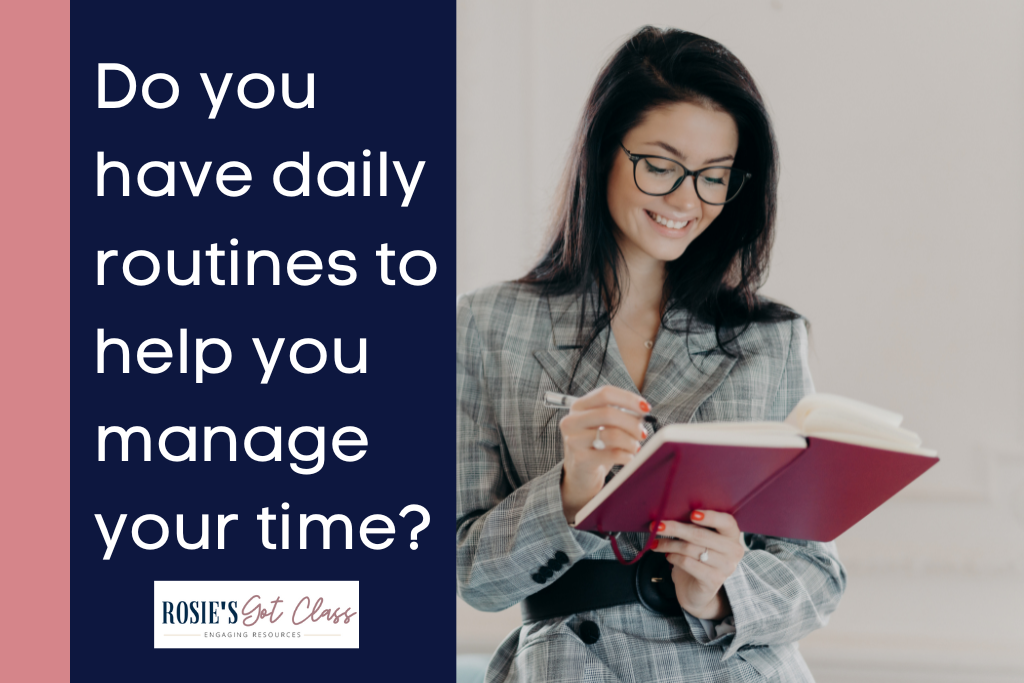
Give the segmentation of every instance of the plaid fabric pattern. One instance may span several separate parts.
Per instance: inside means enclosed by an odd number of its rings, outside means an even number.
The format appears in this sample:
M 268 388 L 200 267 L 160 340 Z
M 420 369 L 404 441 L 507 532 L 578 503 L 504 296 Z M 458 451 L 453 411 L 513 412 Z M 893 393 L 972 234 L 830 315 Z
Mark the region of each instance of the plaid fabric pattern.
M 573 530 L 564 520 L 560 495 L 561 460 L 560 415 L 541 404 L 546 390 L 580 395 L 605 383 L 636 391 L 608 329 L 581 360 L 571 387 L 569 380 L 578 355 L 576 336 L 581 309 L 578 297 L 542 297 L 533 286 L 505 283 L 461 297 L 457 305 L 457 589 L 462 598 L 478 609 L 495 612 L 516 604 L 544 587 L 532 577 L 561 552 L 569 559 L 553 573 L 553 581 L 578 559 L 615 559 L 608 542 L 594 534 Z M 758 536 L 725 586 L 733 610 L 736 632 L 710 639 L 699 619 L 689 616 L 667 618 L 634 604 L 527 624 L 510 634 L 491 659 L 487 681 L 634 681 L 638 682 L 813 681 L 795 642 L 826 624 L 845 588 L 846 578 L 834 544 Z M 804 321 L 752 325 L 737 341 L 737 359 L 714 350 L 714 330 L 694 327 L 689 338 L 663 329 L 655 342 L 642 393 L 660 424 L 725 420 L 783 420 L 800 398 L 814 390 L 807 366 L 807 342 Z M 637 552 L 645 538 L 627 534 L 624 546 Z M 669 328 L 684 328 L 687 319 L 682 312 L 669 320 Z M 588 621 L 597 625 L 599 638 L 592 643 L 593 626 L 580 627 Z

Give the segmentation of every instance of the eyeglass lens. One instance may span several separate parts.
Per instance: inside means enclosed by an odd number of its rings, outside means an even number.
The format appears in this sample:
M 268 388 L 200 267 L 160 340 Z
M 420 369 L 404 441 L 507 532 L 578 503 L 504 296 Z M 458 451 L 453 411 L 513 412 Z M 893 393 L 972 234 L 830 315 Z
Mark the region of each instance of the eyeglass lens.
M 635 178 L 637 185 L 643 192 L 654 195 L 668 194 L 676 188 L 685 173 L 685 169 L 677 163 L 668 160 L 656 158 L 642 158 L 635 164 Z M 701 170 L 695 181 L 695 187 L 700 200 L 713 204 L 721 204 L 730 201 L 739 191 L 744 184 L 745 174 L 727 167 L 710 167 Z

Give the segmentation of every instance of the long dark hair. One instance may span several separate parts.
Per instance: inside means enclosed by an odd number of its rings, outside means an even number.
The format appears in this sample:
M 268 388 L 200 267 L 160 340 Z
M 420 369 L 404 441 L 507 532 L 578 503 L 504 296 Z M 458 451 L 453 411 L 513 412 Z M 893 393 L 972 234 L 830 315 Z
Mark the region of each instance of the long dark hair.
M 694 322 L 714 326 L 717 349 L 732 356 L 731 344 L 751 323 L 798 318 L 792 309 L 756 295 L 767 273 L 775 219 L 778 163 L 774 133 L 760 93 L 748 71 L 734 55 L 718 42 L 692 33 L 646 26 L 628 39 L 603 68 L 588 98 L 563 180 L 549 245 L 539 263 L 519 282 L 539 285 L 547 295 L 578 293 L 584 302 L 579 325 L 580 358 L 608 324 L 618 308 L 623 282 L 622 255 L 616 242 L 607 197 L 607 179 L 622 139 L 653 108 L 679 102 L 692 102 L 731 114 L 740 135 L 734 165 L 754 174 L 735 200 L 726 205 L 712 226 L 697 237 L 677 260 L 668 263 L 662 306 L 664 327 L 673 311 L 689 311 L 686 328 L 672 331 L 689 333 Z M 586 294 L 596 282 L 599 300 Z

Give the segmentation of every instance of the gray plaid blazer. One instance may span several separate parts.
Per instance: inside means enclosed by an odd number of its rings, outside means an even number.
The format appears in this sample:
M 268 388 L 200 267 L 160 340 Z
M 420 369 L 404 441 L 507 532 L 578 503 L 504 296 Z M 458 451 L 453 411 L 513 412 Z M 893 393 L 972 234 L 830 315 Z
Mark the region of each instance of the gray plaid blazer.
M 578 297 L 543 297 L 533 286 L 505 283 L 462 296 L 457 303 L 457 581 L 459 595 L 477 610 L 496 611 L 511 607 L 542 588 L 531 576 L 560 552 L 569 558 L 551 581 L 580 559 L 614 559 L 607 539 L 571 528 L 564 519 L 560 494 L 562 450 L 558 420 L 540 401 L 545 391 L 566 392 L 578 351 L 575 347 L 580 308 Z M 747 553 L 725 585 L 735 621 L 735 632 L 715 637 L 694 616 L 664 617 L 636 603 L 527 624 L 510 634 L 492 657 L 487 681 L 561 682 L 566 681 L 813 681 L 796 642 L 827 623 L 845 588 L 846 577 L 834 544 L 752 536 Z M 654 345 L 643 392 L 660 424 L 729 420 L 783 420 L 799 399 L 814 389 L 808 372 L 805 322 L 799 321 L 752 325 L 739 337 L 736 359 L 715 350 L 714 330 L 696 327 L 688 337 L 662 329 Z M 572 385 L 577 395 L 608 383 L 636 392 L 608 327 L 581 361 Z M 599 640 L 587 645 L 578 633 L 585 620 L 598 624 Z M 686 324 L 685 312 L 671 318 L 668 327 L 679 329 Z M 643 539 L 636 535 L 624 538 L 635 553 Z

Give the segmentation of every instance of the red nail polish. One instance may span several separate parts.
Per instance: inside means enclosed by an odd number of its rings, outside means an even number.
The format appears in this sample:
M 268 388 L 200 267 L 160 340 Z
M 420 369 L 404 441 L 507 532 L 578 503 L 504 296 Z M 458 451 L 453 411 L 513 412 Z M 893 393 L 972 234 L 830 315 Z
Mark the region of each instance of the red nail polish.
M 645 401 L 641 401 L 640 404 L 640 408 L 643 412 L 647 413 L 650 412 L 651 408 L 649 404 Z
M 656 539 L 653 543 L 651 547 L 651 549 L 655 549 L 657 548 L 659 544 L 659 540 Z
M 649 526 L 649 528 L 651 532 L 655 532 L 656 530 L 656 526 L 657 522 L 651 522 Z
M 666 529 L 666 525 L 662 522 L 657 523 L 657 531 L 660 532 L 664 531 Z
M 648 435 L 648 434 L 646 429 L 642 427 L 641 430 L 642 438 L 646 439 Z
M 699 511 L 693 511 L 691 514 L 691 520 L 698 521 L 702 521 L 705 516 L 703 512 Z

